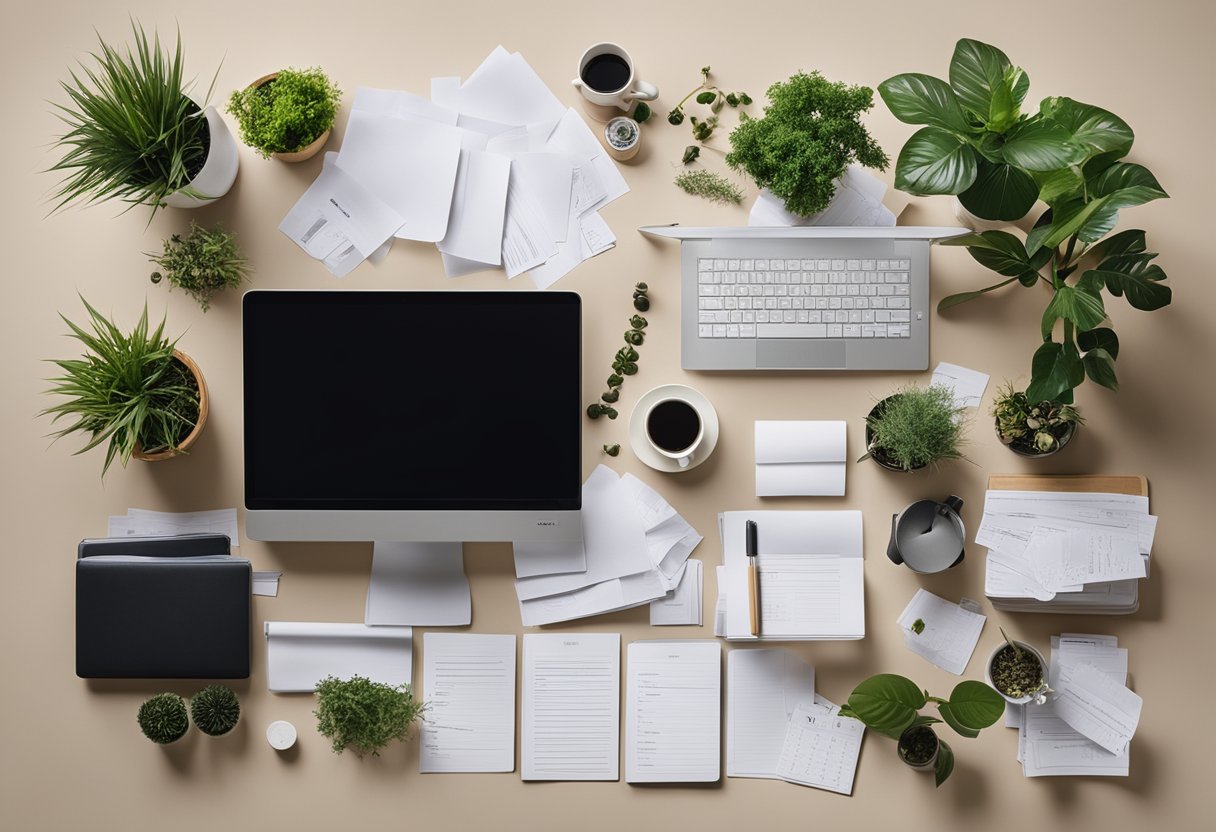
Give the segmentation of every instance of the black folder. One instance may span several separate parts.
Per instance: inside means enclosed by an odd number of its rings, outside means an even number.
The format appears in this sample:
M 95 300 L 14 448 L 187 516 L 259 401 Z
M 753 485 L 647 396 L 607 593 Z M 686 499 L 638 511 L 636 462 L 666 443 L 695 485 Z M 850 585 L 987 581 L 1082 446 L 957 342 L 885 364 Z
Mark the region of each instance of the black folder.
M 231 550 L 227 535 L 202 534 L 171 537 L 134 537 L 85 540 L 79 544 L 76 568 L 76 674 L 83 678 L 171 678 L 236 679 L 250 676 L 251 628 L 251 566 L 246 559 L 226 559 Z

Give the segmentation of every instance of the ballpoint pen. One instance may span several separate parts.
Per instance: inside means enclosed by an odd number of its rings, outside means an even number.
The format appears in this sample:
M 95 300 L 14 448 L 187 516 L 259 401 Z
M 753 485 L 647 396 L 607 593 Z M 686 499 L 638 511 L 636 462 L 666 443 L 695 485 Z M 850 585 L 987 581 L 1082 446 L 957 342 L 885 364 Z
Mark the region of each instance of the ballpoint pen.
M 751 635 L 760 636 L 760 607 L 758 561 L 758 527 L 754 521 L 748 520 L 745 527 L 746 545 L 746 551 L 748 563 L 749 605 Z

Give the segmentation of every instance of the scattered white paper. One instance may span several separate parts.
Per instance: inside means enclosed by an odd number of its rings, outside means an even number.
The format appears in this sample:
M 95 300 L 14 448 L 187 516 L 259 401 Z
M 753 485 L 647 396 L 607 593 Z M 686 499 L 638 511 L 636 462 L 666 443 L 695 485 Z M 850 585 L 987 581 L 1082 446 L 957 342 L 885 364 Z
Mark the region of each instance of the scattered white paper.
M 642 521 L 648 554 L 653 565 L 658 570 L 667 590 L 674 589 L 680 578 L 681 570 L 703 538 L 659 493 L 631 474 L 626 474 L 621 479 L 621 485 L 633 496 L 635 508 Z
M 966 609 L 919 588 L 898 619 L 898 624 L 904 631 L 904 640 L 907 647 L 933 664 L 957 675 L 963 674 L 975 648 L 987 617 Z M 923 624 L 923 631 L 915 633 L 914 626 L 919 619 Z
M 659 599 L 650 603 L 650 626 L 684 625 L 689 626 L 702 626 L 703 584 L 703 563 L 699 560 L 691 559 L 686 562 L 680 579 L 675 588 Z
M 365 611 L 365 623 L 369 625 L 458 626 L 471 624 L 471 595 L 468 579 L 464 571 L 462 545 L 458 543 L 429 543 L 376 541 L 373 547 L 373 558 Z
M 424 665 L 422 698 L 428 703 L 420 733 L 420 769 L 421 773 L 444 772 L 514 772 L 516 636 L 512 635 L 491 635 L 456 633 L 425 633 L 424 638 Z
M 842 421 L 759 421 L 755 422 L 756 496 L 843 496 L 845 492 L 846 452 L 846 423 Z
M 449 79 L 439 79 L 439 88 L 432 81 L 432 96 L 435 103 L 454 109 L 465 116 L 511 125 L 551 121 L 559 119 L 565 109 L 520 53 L 509 53 L 500 45 L 483 62 L 458 88 L 453 88 Z
M 412 629 L 408 627 L 371 627 L 356 623 L 279 622 L 266 621 L 265 626 L 267 645 L 267 678 L 269 690 L 273 692 L 313 692 L 318 682 L 330 675 L 343 680 L 358 675 L 373 681 L 395 686 L 410 683 L 412 674 Z
M 1123 755 L 1136 730 L 1142 707 L 1142 698 L 1089 662 L 1074 664 L 1064 663 L 1059 669 L 1055 701 L 1055 713 L 1068 725 L 1113 754 Z
M 439 106 L 421 97 L 408 92 L 365 87 L 357 87 L 355 93 L 354 99 L 351 109 L 379 117 L 409 118 L 420 118 L 455 127 L 457 123 L 457 111 Z
M 542 264 L 557 253 L 557 243 L 550 238 L 541 206 L 536 203 L 526 189 L 512 176 L 509 182 L 502 251 L 502 262 L 508 278 L 513 278 Z
M 603 197 L 591 204 L 585 206 L 584 210 L 599 210 L 630 190 L 616 163 L 607 155 L 599 141 L 576 110 L 568 107 L 559 117 L 559 121 L 547 139 L 545 150 L 568 153 L 590 160 L 604 193 Z
M 628 645 L 628 668 L 626 694 L 626 781 L 631 782 L 715 782 L 720 779 L 721 701 L 721 644 L 715 641 L 686 641 L 682 642 L 634 642 Z
M 523 780 L 612 781 L 619 779 L 620 634 L 524 634 L 523 655 L 521 723 L 521 775 Z
M 990 378 L 988 374 L 941 361 L 934 370 L 931 380 L 932 385 L 945 386 L 953 391 L 956 407 L 979 407 Z
M 805 702 L 797 707 L 791 717 L 776 771 L 782 780 L 844 794 L 851 794 L 865 725 L 858 720 L 840 716 L 826 706 Z
M 791 716 L 799 703 L 811 701 L 814 696 L 815 669 L 789 650 L 737 648 L 727 653 L 727 776 L 775 779 Z
M 277 597 L 279 583 L 282 573 L 281 571 L 254 571 L 252 574 L 252 583 L 251 590 L 253 595 L 272 597 Z
M 494 266 L 500 265 L 509 180 L 511 173 L 511 161 L 504 157 L 476 150 L 462 150 L 454 190 L 446 236 L 436 246 L 445 255 Z
M 667 590 L 660 574 L 652 569 L 644 572 L 608 580 L 566 593 L 520 601 L 521 617 L 524 626 L 540 626 L 603 614 L 644 605 L 664 596 Z
M 1146 563 L 1139 553 L 1136 537 L 1128 533 L 1112 534 L 1075 529 L 1056 529 L 1041 526 L 1034 529 L 1025 551 L 1036 581 L 1052 592 L 1078 591 L 1086 584 L 1099 582 L 1145 578 L 1146 574 Z
M 822 213 L 806 216 L 797 215 L 786 210 L 783 200 L 767 189 L 762 189 L 749 214 L 748 226 L 778 227 L 795 226 L 895 226 L 897 216 L 882 204 L 887 185 L 858 165 L 850 165 L 843 176 L 835 181 L 836 192 L 829 206 Z

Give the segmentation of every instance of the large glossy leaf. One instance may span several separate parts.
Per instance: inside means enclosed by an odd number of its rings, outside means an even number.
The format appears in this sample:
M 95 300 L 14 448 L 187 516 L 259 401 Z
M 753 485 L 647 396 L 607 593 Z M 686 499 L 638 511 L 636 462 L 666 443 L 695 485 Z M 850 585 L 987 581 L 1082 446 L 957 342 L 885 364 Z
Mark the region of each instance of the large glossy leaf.
M 958 721 L 969 728 L 979 730 L 990 726 L 1003 716 L 1005 709 L 1004 699 L 990 686 L 982 682 L 971 680 L 965 680 L 956 685 L 949 697 L 949 708 Z
M 1052 401 L 1066 403 L 1072 401 L 1071 390 L 1084 380 L 1084 371 L 1074 345 L 1068 345 L 1047 341 L 1038 348 L 1032 360 L 1032 379 L 1026 390 L 1027 397 L 1033 401 Z
M 853 713 L 870 728 L 896 739 L 902 731 L 912 724 L 918 709 L 924 706 L 927 700 L 924 694 L 910 679 L 894 674 L 879 674 L 860 683 L 849 697 L 848 704 Z
M 963 134 L 976 132 L 969 122 L 955 93 L 947 83 L 934 77 L 917 73 L 907 73 L 887 79 L 879 85 L 879 93 L 895 117 L 906 123 L 932 125 Z
M 1129 254 L 1135 254 L 1147 251 L 1146 239 L 1144 230 L 1134 229 L 1128 229 L 1099 242 L 1089 249 L 1087 256 L 1096 257 L 1099 261 L 1108 257 Z
M 1102 204 L 1101 200 L 1086 202 L 1075 200 L 1053 207 L 1052 223 L 1044 230 L 1038 226 L 1027 236 L 1027 251 L 1033 255 L 1040 245 L 1052 249 L 1079 231 L 1096 211 L 1100 209 Z
M 1105 320 L 1106 315 L 1100 294 L 1083 288 L 1079 285 L 1075 286 L 1066 285 L 1057 289 L 1044 314 L 1042 324 L 1042 333 L 1045 340 L 1050 336 L 1054 322 L 1061 318 L 1071 321 L 1079 330 L 1093 329 Z
M 956 43 L 949 69 L 949 82 L 962 105 L 982 121 L 988 122 L 994 90 L 1006 82 L 1006 71 L 1011 65 L 1007 56 L 1000 49 L 976 40 L 963 38 Z
M 1135 308 L 1146 311 L 1152 311 L 1168 305 L 1172 299 L 1172 290 L 1160 282 L 1167 278 L 1160 266 L 1149 262 L 1153 257 L 1145 253 L 1108 258 L 1096 268 L 1085 273 L 1083 277 L 1093 274 L 1095 280 L 1100 280 L 1115 297 L 1126 295 L 1129 304 Z
M 935 762 L 935 788 L 941 786 L 948 778 L 953 771 L 955 759 L 952 749 L 948 744 L 939 738 L 938 749 L 938 755 Z
M 951 727 L 956 733 L 967 738 L 973 738 L 977 737 L 979 733 L 978 729 L 969 726 L 959 720 L 957 715 L 950 706 L 949 704 L 940 704 L 939 708 L 943 721 Z
M 975 151 L 965 142 L 952 133 L 936 127 L 924 127 L 915 133 L 901 149 L 896 166 L 895 185 L 899 190 L 918 195 L 957 194 L 971 186 L 975 179 L 977 168 Z
M 1113 329 L 1102 327 L 1091 330 L 1079 332 L 1077 336 L 1078 347 L 1085 352 L 1097 349 L 1102 349 L 1109 355 L 1112 361 L 1118 358 L 1119 344 L 1117 336 Z
M 942 299 L 937 306 L 937 311 L 941 313 L 946 311 L 953 307 L 969 301 L 979 297 L 986 293 L 1007 285 L 1019 279 L 1016 277 L 1011 277 L 1006 280 L 979 290 L 969 291 L 950 295 Z
M 1033 206 L 1038 196 L 1038 186 L 1028 174 L 1008 164 L 992 162 L 981 158 L 978 163 L 975 181 L 972 186 L 958 195 L 960 201 L 968 211 L 984 219 L 998 221 L 1015 221 L 1022 218 Z
M 1117 222 L 1118 212 L 1123 208 L 1142 204 L 1168 196 L 1152 174 L 1145 167 L 1135 164 L 1122 162 L 1113 164 L 1089 182 L 1090 194 L 1099 197 L 1096 201 L 1098 206 L 1086 220 L 1078 232 L 1080 239 L 1089 242 L 1097 241 L 1111 230 Z
M 990 269 L 1006 276 L 1019 277 L 1032 270 L 1024 245 L 1017 237 L 1010 233 L 997 230 L 991 230 L 942 241 L 945 245 L 965 246 L 975 260 Z
M 1077 198 L 1081 196 L 1085 180 L 1080 166 L 1072 165 L 1058 170 L 1047 172 L 1036 172 L 1031 174 L 1039 188 L 1039 198 L 1050 205 Z
M 1057 123 L 1036 116 L 1021 122 L 1010 131 L 1001 150 L 1002 159 L 1010 164 L 1028 171 L 1048 172 L 1079 163 L 1084 157 L 1084 153 L 1070 141 L 1071 137 L 1068 131 Z
M 1130 150 L 1134 140 L 1133 130 L 1120 118 L 1101 108 L 1064 97 L 1050 97 L 1041 101 L 1040 112 L 1045 118 L 1058 124 L 1070 134 L 1072 144 L 1082 149 L 1086 159 L 1102 154 L 1113 154 L 1119 159 Z
M 1114 391 L 1118 391 L 1118 384 L 1114 368 L 1114 358 L 1105 350 L 1101 348 L 1095 348 L 1085 353 L 1082 362 L 1087 376 L 1096 383 Z

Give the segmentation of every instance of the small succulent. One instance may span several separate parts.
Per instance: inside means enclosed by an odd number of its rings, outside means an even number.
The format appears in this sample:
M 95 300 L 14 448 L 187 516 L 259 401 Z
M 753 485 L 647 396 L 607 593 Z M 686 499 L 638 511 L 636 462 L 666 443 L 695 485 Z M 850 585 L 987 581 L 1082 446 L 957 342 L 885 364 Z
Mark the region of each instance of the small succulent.
M 169 744 L 183 737 L 189 726 L 186 704 L 180 695 L 166 692 L 152 696 L 140 706 L 137 717 L 138 724 L 143 734 L 150 740 L 158 744 Z
M 190 706 L 192 721 L 205 734 L 212 736 L 219 736 L 227 733 L 235 727 L 240 718 L 240 705 L 236 694 L 230 687 L 216 684 L 204 688 L 192 698 Z
M 996 429 L 1003 443 L 1027 452 L 1047 453 L 1058 448 L 1060 440 L 1074 426 L 1084 423 L 1074 405 L 1049 402 L 1031 403 L 1025 393 L 1014 389 L 1011 383 L 1007 383 L 994 402 L 992 413 L 996 421 Z
M 611 457 L 615 457 L 619 455 L 620 451 L 620 444 L 614 444 L 610 445 L 606 444 L 603 447 L 603 452 Z
M 586 411 L 589 418 L 596 419 L 604 415 L 611 419 L 616 419 L 619 413 L 612 405 L 618 402 L 624 378 L 637 373 L 640 355 L 634 347 L 643 344 L 648 321 L 639 314 L 633 314 L 629 320 L 630 329 L 624 332 L 623 339 L 626 345 L 616 352 L 612 365 L 612 372 L 607 379 L 607 390 L 601 394 L 600 400 L 589 405 Z M 633 307 L 639 311 L 649 310 L 648 285 L 640 281 L 635 286 L 633 294 Z M 612 456 L 617 456 L 606 445 L 605 452 Z

